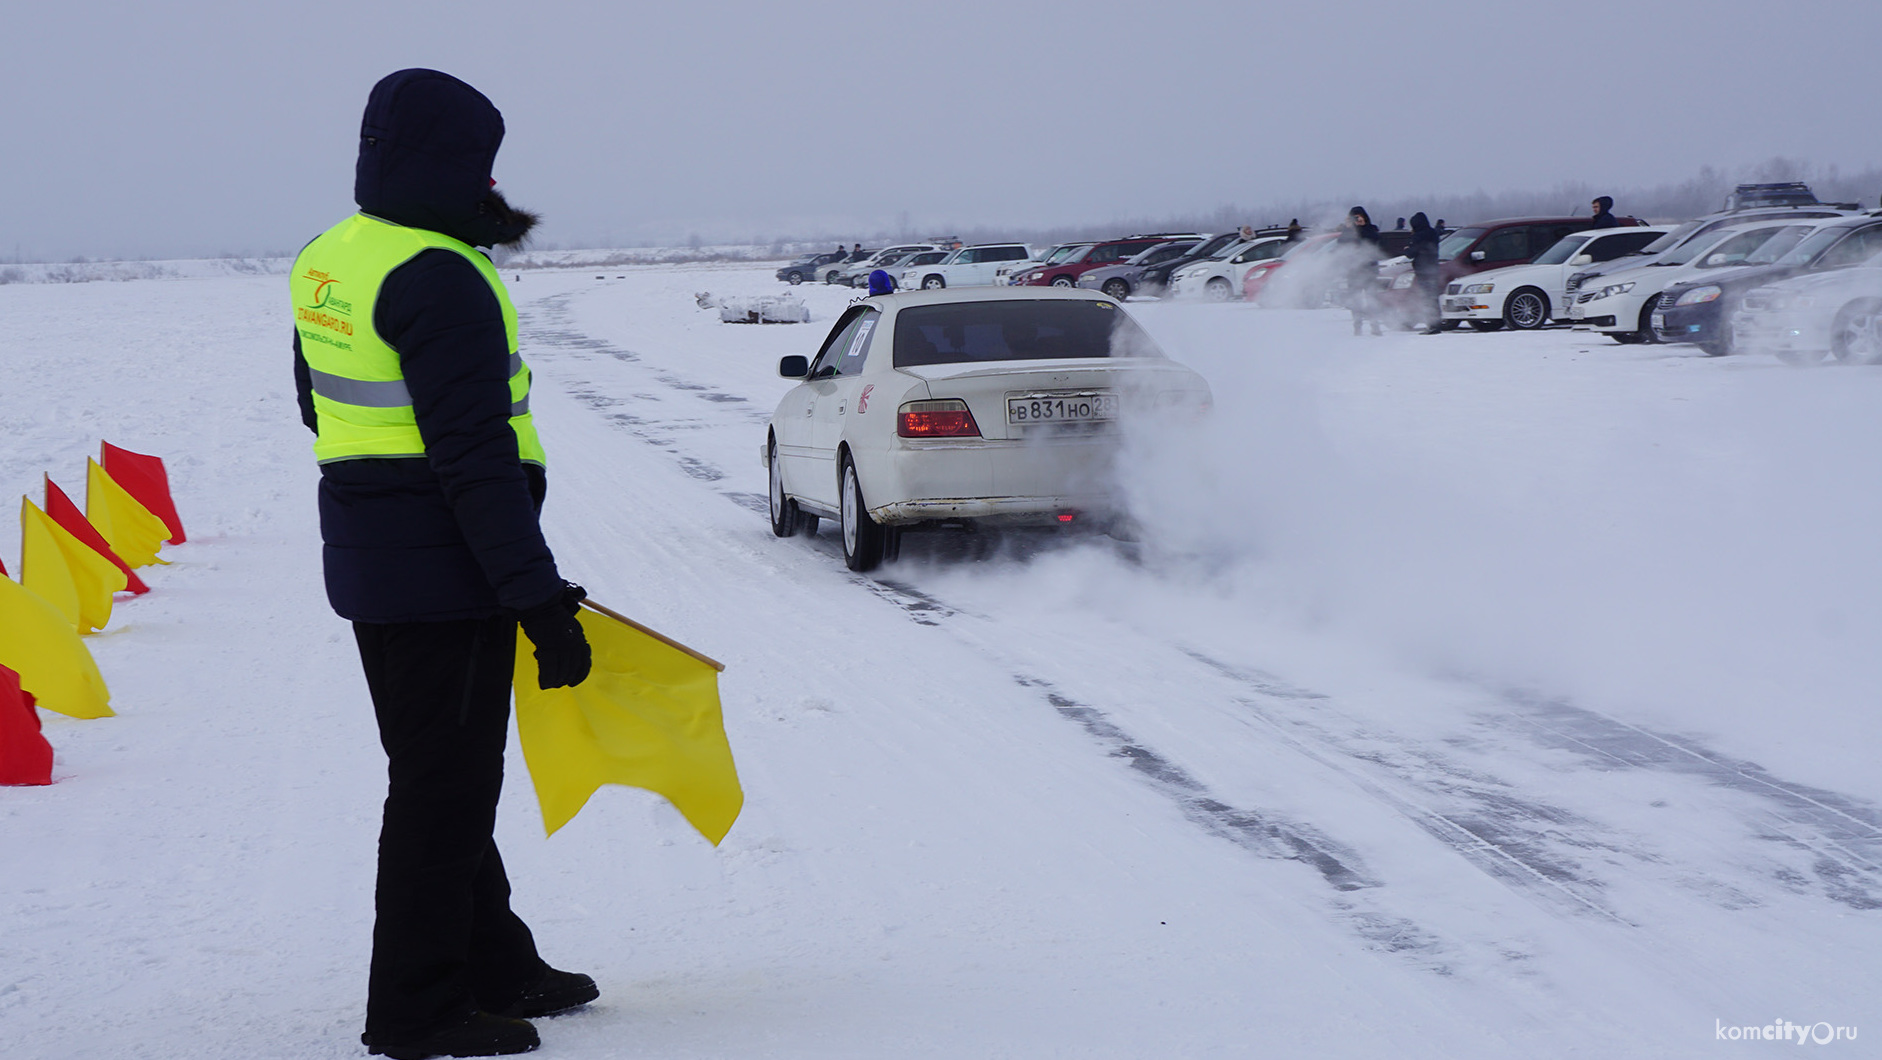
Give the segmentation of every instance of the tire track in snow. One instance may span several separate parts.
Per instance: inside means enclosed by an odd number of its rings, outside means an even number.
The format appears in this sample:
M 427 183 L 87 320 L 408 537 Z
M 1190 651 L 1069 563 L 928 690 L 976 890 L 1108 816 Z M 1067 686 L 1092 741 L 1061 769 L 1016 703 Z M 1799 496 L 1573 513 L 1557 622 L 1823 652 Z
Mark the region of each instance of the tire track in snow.
M 1882 909 L 1882 809 L 1848 796 L 1776 778 L 1759 765 L 1715 752 L 1696 740 L 1625 723 L 1567 702 L 1524 692 L 1506 692 L 1505 698 L 1522 708 L 1507 720 L 1543 747 L 1570 752 L 1606 770 L 1647 769 L 1696 777 L 1708 785 L 1750 797 L 1767 806 L 1755 836 L 1802 853 L 1826 898 L 1859 910 Z M 1807 885 L 1808 876 L 1786 866 L 1773 874 L 1793 891 Z
M 1343 735 L 1299 716 L 1283 717 L 1262 701 L 1331 701 L 1326 695 L 1296 688 L 1265 672 L 1236 667 L 1189 648 L 1184 654 L 1263 698 L 1241 697 L 1237 701 L 1281 741 L 1312 760 L 1343 775 L 1490 876 L 1514 888 L 1531 893 L 1570 913 L 1589 913 L 1622 924 L 1630 923 L 1605 901 L 1603 884 L 1560 847 L 1626 852 L 1623 844 L 1594 839 L 1598 825 L 1569 811 L 1522 797 L 1497 778 L 1468 771 L 1425 749 L 1398 745 L 1357 728 Z

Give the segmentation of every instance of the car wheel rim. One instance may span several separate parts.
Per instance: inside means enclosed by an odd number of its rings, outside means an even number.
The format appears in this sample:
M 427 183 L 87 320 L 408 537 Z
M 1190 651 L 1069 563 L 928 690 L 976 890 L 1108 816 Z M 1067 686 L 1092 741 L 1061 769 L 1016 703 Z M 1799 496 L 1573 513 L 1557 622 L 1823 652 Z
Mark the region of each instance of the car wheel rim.
M 846 466 L 843 483 L 842 496 L 842 522 L 844 546 L 847 554 L 854 555 L 856 551 L 858 534 L 857 491 L 854 469 Z
M 1525 294 L 1517 296 L 1513 301 L 1511 307 L 1512 322 L 1516 327 L 1525 329 L 1537 327 L 1542 319 L 1540 300 L 1534 296 Z
M 1874 310 L 1854 314 L 1848 321 L 1842 335 L 1842 348 L 1848 351 L 1849 359 L 1861 362 L 1873 362 L 1882 354 L 1882 319 Z

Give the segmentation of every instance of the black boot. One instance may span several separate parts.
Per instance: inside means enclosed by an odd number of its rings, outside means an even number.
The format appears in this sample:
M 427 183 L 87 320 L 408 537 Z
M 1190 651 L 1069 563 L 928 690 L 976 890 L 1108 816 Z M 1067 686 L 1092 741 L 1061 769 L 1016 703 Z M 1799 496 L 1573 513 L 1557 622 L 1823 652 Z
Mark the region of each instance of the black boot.
M 495 1010 L 497 1015 L 521 1019 L 533 1019 L 557 1014 L 593 1001 L 599 996 L 599 990 L 593 979 L 587 975 L 548 968 L 538 982 L 524 991 L 522 995 L 508 1005 Z
M 383 1055 L 396 1060 L 423 1060 L 434 1056 L 475 1057 L 519 1054 L 535 1050 L 540 1044 L 539 1036 L 530 1024 L 520 1019 L 502 1017 L 483 1012 L 474 1012 L 462 1021 L 406 1042 L 382 1043 L 363 1033 L 362 1040 L 372 1055 Z

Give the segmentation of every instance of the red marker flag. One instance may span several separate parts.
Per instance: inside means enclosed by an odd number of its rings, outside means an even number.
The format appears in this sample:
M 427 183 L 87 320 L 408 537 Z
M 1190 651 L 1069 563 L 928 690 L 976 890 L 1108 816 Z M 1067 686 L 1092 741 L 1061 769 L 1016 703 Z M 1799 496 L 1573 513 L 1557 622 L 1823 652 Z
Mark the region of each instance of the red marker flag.
M 187 540 L 172 498 L 163 461 L 158 457 L 136 453 L 101 441 L 101 463 L 107 474 L 165 524 L 170 534 L 168 541 L 173 544 L 180 544 Z
M 44 737 L 33 697 L 22 691 L 18 674 L 0 665 L 0 785 L 50 785 L 53 750 Z
M 140 595 L 150 590 L 124 561 L 114 553 L 103 537 L 65 493 L 51 481 L 49 476 L 44 476 L 46 497 L 45 513 L 80 541 L 92 548 L 123 571 L 127 578 L 127 588 L 129 592 Z

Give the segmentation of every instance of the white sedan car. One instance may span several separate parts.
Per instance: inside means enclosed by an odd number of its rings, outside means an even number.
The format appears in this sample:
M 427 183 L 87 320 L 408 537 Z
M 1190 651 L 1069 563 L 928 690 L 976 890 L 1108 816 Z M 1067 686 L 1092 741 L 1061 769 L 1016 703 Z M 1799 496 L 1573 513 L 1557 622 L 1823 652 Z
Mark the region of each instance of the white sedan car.
M 1733 320 L 1733 346 L 1748 352 L 1768 352 L 1791 364 L 1814 364 L 1831 355 L 1848 364 L 1882 364 L 1882 254 L 1856 267 L 1807 272 L 1745 293 Z
M 1568 319 L 1567 278 L 1578 270 L 1638 251 L 1672 229 L 1663 226 L 1590 229 L 1566 235 L 1529 263 L 1490 270 L 1466 276 L 1448 286 L 1441 305 L 1444 321 L 1468 321 L 1478 328 L 1505 326 L 1518 330 L 1536 329 L 1550 322 L 1551 318 Z M 1409 272 L 1400 277 L 1409 287 Z
M 852 570 L 868 570 L 895 554 L 903 530 L 949 523 L 1083 524 L 1107 527 L 1122 515 L 1113 477 L 1124 416 L 1198 416 L 1212 401 L 1208 385 L 1197 373 L 1168 359 L 1119 304 L 1100 294 L 1070 288 L 983 288 L 901 292 L 859 300 L 842 315 L 814 357 L 783 357 L 780 375 L 802 381 L 785 394 L 773 416 L 761 456 L 769 471 L 769 505 L 774 533 L 783 538 L 815 529 L 820 516 L 839 520 L 845 562 Z
M 1224 301 L 1240 298 L 1246 274 L 1256 265 L 1279 257 L 1293 247 L 1281 236 L 1271 236 L 1229 245 L 1214 258 L 1184 266 L 1171 275 L 1170 291 L 1177 298 L 1200 298 L 1210 301 Z

